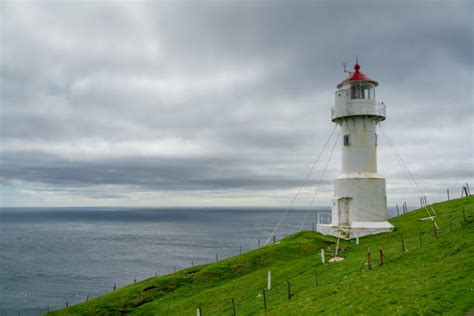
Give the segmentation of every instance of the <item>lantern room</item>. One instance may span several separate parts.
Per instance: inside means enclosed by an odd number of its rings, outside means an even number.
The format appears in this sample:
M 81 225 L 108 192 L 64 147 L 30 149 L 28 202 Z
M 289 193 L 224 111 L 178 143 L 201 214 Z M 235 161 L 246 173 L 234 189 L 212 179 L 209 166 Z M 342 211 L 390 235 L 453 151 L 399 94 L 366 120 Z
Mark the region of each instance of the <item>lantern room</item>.
M 354 72 L 350 74 L 348 78 L 347 78 L 339 84 L 338 84 L 337 88 L 342 89 L 350 89 L 350 99 L 375 99 L 375 87 L 378 86 L 378 82 L 370 78 L 366 75 L 360 71 L 360 66 L 357 62 L 354 67 Z
M 376 116 L 378 121 L 385 120 L 385 107 L 383 103 L 376 102 L 375 87 L 378 86 L 378 82 L 370 78 L 360 70 L 360 66 L 357 62 L 354 67 L 354 72 L 351 72 L 347 78 L 337 85 L 337 89 L 335 98 L 336 100 L 335 105 L 332 109 L 332 118 L 334 122 L 339 122 L 341 118 L 349 116 L 365 114 L 371 116 Z

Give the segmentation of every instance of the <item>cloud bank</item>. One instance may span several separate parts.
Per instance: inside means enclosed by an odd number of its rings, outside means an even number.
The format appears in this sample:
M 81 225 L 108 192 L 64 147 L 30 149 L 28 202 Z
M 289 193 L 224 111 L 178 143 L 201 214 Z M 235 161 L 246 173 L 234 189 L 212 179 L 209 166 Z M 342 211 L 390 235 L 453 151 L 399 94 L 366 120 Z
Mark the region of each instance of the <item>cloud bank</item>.
M 473 4 L 469 1 L 435 2 L 339 1 L 323 2 L 170 2 L 102 3 L 14 2 L 2 1 L 1 7 L 0 103 L 0 165 L 1 205 L 10 205 L 287 205 L 298 187 L 303 184 L 305 192 L 297 203 L 307 206 L 328 158 L 327 152 L 309 179 L 303 179 L 332 129 L 329 112 L 337 85 L 345 77 L 340 62 L 351 64 L 357 55 L 365 73 L 378 80 L 377 99 L 387 104 L 387 120 L 382 124 L 430 200 L 443 199 L 448 186 L 456 195 L 462 184 L 474 179 L 473 104 Z M 416 193 L 391 152 L 386 139 L 381 134 L 379 150 L 379 172 L 387 177 L 389 203 L 417 202 Z M 315 204 L 328 206 L 332 193 L 332 180 L 340 171 L 340 157 L 337 149 L 329 163 Z

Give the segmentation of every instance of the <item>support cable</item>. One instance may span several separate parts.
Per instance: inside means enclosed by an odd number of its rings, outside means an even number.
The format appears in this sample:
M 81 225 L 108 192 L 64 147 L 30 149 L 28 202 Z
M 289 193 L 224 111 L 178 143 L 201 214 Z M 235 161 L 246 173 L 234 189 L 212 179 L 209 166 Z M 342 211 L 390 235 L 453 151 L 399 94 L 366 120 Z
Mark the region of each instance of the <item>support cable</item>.
M 382 124 L 379 123 L 382 132 L 387 139 L 391 148 L 391 149 L 400 165 L 402 169 L 408 176 L 409 181 L 411 185 L 415 188 L 415 191 L 418 191 L 421 195 L 421 197 L 425 196 L 423 192 L 419 186 L 415 178 L 409 169 L 407 165 L 403 160 L 399 152 L 391 139 L 383 127 Z M 433 214 L 431 213 L 426 204 L 425 203 L 423 208 L 424 208 L 430 218 L 433 222 L 436 228 L 439 230 L 439 228 L 435 220 L 434 219 L 434 215 L 436 215 L 436 213 L 432 207 L 431 207 Z
M 305 224 L 309 214 L 310 210 L 314 203 L 317 193 L 318 193 L 322 183 L 324 177 L 328 167 L 330 160 L 331 162 L 332 155 L 337 144 L 340 135 L 342 131 L 342 129 L 340 129 L 335 139 L 335 141 L 331 149 L 331 151 L 325 165 L 320 178 L 317 186 L 312 197 L 312 198 L 309 209 L 307 210 L 306 215 L 302 224 L 299 229 L 301 231 Z
M 278 223 L 269 236 L 264 244 L 265 245 L 267 245 L 272 237 L 276 234 L 275 233 L 279 228 L 285 218 L 292 207 L 296 199 L 299 195 L 303 187 L 303 185 L 301 185 L 298 189 L 296 193 L 293 197 L 289 205 L 286 209 L 284 213 L 281 217 Z M 316 165 L 319 161 L 328 144 L 334 133 L 338 125 L 334 125 L 334 126 L 321 151 L 317 157 L 314 161 L 309 171 L 306 175 L 304 179 L 304 181 L 308 179 L 312 173 Z

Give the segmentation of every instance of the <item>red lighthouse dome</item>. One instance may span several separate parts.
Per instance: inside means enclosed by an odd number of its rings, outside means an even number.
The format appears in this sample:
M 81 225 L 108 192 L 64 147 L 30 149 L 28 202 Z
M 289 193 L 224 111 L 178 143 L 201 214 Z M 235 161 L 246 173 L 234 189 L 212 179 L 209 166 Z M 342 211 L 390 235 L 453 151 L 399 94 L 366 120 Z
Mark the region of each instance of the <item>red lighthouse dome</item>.
M 370 78 L 366 75 L 360 71 L 360 66 L 357 62 L 354 66 L 354 72 L 349 75 L 346 79 L 337 85 L 337 88 L 341 88 L 344 84 L 355 81 L 362 81 L 369 82 L 375 85 L 376 87 L 378 84 L 378 82 Z

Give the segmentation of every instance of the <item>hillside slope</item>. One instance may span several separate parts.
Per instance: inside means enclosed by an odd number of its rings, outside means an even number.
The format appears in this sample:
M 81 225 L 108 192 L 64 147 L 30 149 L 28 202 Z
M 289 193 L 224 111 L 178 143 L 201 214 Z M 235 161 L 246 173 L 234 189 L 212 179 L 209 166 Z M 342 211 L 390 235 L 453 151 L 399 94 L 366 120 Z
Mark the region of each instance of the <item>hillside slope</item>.
M 215 263 L 188 268 L 166 276 L 155 277 L 127 286 L 116 291 L 67 308 L 49 313 L 53 315 L 195 315 L 199 305 L 203 316 L 233 314 L 232 298 L 238 315 L 260 314 L 281 315 L 346 314 L 421 314 L 448 313 L 454 315 L 463 315 L 474 307 L 474 197 L 459 199 L 432 205 L 438 215 L 436 220 L 442 232 L 436 238 L 431 221 L 418 221 L 427 215 L 424 210 L 417 210 L 390 220 L 397 229 L 392 233 L 361 238 L 359 246 L 353 241 L 340 241 L 342 262 L 321 264 L 320 249 L 325 249 L 328 259 L 335 250 L 335 239 L 307 231 L 290 236 L 275 244 Z M 267 309 L 265 313 L 263 291 L 266 286 L 268 270 L 272 272 L 272 289 L 265 292 Z M 383 248 L 386 264 L 380 265 L 379 248 Z M 367 264 L 367 249 L 371 250 L 371 270 Z M 291 299 L 288 299 L 288 280 L 291 288 Z

